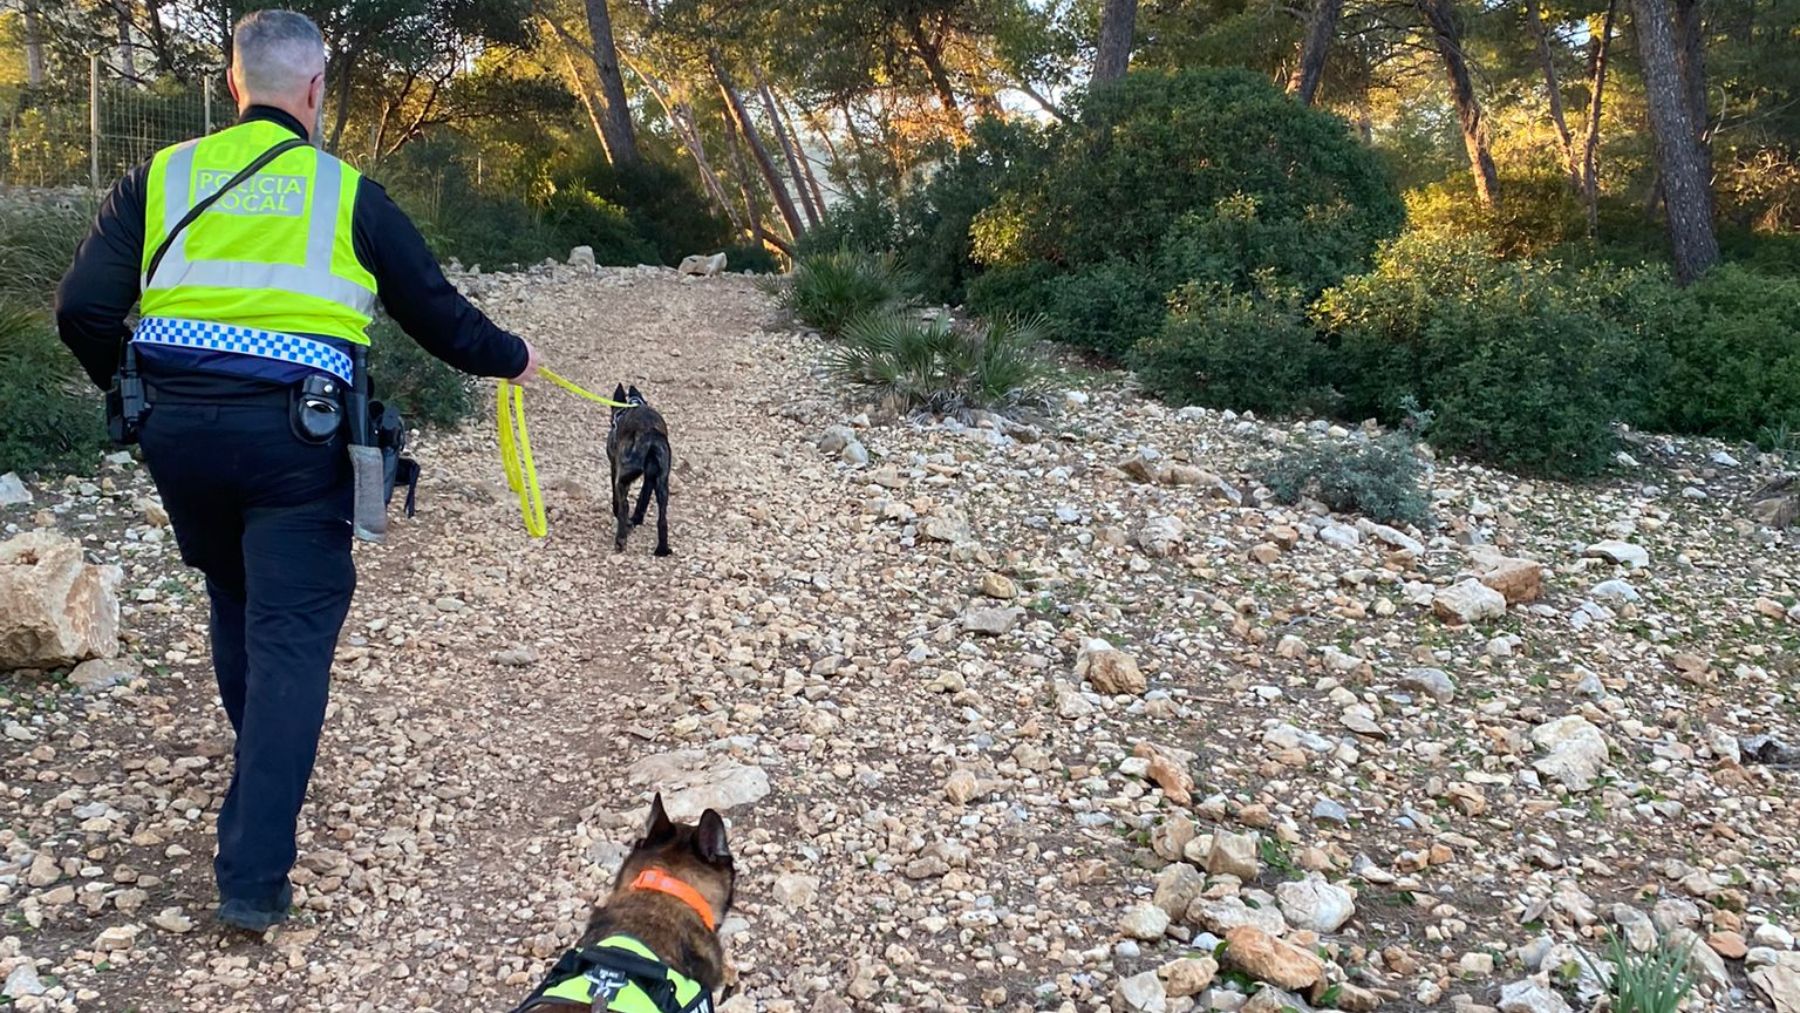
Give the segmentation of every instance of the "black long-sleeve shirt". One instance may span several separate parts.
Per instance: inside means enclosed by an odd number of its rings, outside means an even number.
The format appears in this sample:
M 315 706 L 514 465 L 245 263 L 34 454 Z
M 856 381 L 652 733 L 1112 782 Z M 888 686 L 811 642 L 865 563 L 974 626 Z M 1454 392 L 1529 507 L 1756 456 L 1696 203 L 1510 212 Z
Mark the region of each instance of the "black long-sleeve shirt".
M 378 298 L 391 318 L 428 352 L 459 370 L 479 376 L 514 377 L 524 370 L 528 356 L 524 341 L 497 326 L 448 282 L 415 226 L 376 182 L 362 176 L 353 209 L 354 246 L 359 261 L 376 278 Z M 128 331 L 126 321 L 139 295 L 144 240 L 148 161 L 118 181 L 107 196 L 56 293 L 56 317 L 61 338 L 97 386 L 110 387 Z M 184 394 L 231 397 L 256 381 L 224 376 L 183 377 Z M 241 121 L 270 120 L 305 138 L 302 124 L 286 112 L 266 106 L 250 106 Z

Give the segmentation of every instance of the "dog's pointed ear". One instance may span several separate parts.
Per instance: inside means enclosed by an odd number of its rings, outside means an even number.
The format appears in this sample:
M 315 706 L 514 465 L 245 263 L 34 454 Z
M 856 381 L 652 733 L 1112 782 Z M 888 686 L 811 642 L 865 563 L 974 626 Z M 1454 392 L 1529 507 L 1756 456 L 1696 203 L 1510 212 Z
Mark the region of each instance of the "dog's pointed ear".
M 666 841 L 675 835 L 675 826 L 668 816 L 659 792 L 654 796 L 644 835 L 644 844 L 653 845 Z
M 701 859 L 711 864 L 720 864 L 732 861 L 724 822 L 720 814 L 711 809 L 707 809 L 700 818 L 695 839 L 695 847 Z
M 638 389 L 633 384 L 628 391 L 628 398 L 636 400 L 641 400 L 642 396 Z
M 623 401 L 627 398 L 627 393 L 623 384 L 617 384 L 611 400 L 619 401 Z

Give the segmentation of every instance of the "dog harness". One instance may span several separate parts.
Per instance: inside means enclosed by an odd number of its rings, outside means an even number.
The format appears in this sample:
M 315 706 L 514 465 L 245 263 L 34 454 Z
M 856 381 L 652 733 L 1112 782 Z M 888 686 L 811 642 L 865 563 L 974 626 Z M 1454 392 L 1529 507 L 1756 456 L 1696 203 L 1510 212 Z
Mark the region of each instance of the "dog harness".
M 566 951 L 552 968 L 545 981 L 514 1013 L 528 1013 L 541 1007 L 574 1005 L 582 1009 L 599 1008 L 619 1013 L 713 1013 L 711 994 L 699 983 L 657 959 L 648 946 L 632 936 L 619 934 L 604 938 L 593 946 Z M 648 869 L 637 875 L 629 889 L 661 892 L 681 901 L 697 913 L 709 931 L 716 930 L 716 919 L 710 906 L 693 886 L 660 869 Z
M 712 997 L 699 983 L 661 962 L 643 942 L 624 934 L 607 937 L 594 946 L 565 952 L 550 972 L 544 984 L 517 1011 L 523 1013 L 549 1006 L 572 1004 L 581 1009 L 599 1008 L 620 1013 L 713 1013 Z

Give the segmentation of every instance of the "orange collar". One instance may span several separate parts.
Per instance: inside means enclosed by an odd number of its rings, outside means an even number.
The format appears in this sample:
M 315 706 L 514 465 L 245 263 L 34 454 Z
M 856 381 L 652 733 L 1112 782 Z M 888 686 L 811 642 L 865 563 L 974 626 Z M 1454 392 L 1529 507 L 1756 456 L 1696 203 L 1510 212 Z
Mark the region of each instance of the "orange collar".
M 682 880 L 662 870 L 653 868 L 642 871 L 630 885 L 631 889 L 652 891 L 667 894 L 685 903 L 699 915 L 709 931 L 716 930 L 716 919 L 708 902 L 694 887 Z

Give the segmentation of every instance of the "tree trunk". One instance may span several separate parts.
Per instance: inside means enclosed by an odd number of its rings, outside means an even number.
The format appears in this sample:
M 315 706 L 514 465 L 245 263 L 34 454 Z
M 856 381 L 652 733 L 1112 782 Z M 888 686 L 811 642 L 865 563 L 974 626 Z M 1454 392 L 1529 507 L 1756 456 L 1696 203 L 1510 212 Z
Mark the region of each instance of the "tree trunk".
M 926 69 L 944 111 L 953 121 L 953 125 L 959 134 L 967 134 L 960 105 L 956 97 L 943 62 L 939 45 L 931 40 L 917 16 L 907 20 L 907 28 L 915 49 Z
M 1335 35 L 1343 0 L 1315 0 L 1307 19 L 1298 65 L 1289 82 L 1288 91 L 1296 96 L 1303 105 L 1314 106 L 1318 88 Z
M 25 0 L 23 8 L 23 30 L 28 86 L 36 90 L 44 85 L 46 74 L 43 33 L 38 0 Z
M 1675 0 L 1675 27 L 1678 59 L 1686 96 L 1695 130 L 1695 141 L 1710 185 L 1712 175 L 1711 158 L 1711 122 L 1708 110 L 1706 73 L 1704 57 L 1704 30 L 1700 0 Z
M 710 60 L 712 70 L 728 109 L 752 154 L 791 235 L 796 240 L 804 234 L 805 227 L 765 145 L 760 138 L 727 70 L 715 51 Z
M 1577 156 L 1564 108 L 1560 84 L 1549 39 L 1549 31 L 1542 18 L 1538 0 L 1527 0 L 1526 15 L 1536 38 L 1538 51 L 1544 74 L 1551 118 L 1557 134 L 1572 187 L 1579 196 L 1585 193 L 1581 159 Z
M 790 135 L 798 154 L 801 169 L 807 187 L 812 195 L 814 205 L 818 210 L 822 221 L 827 215 L 827 205 L 824 193 L 814 170 L 812 157 L 808 154 L 797 127 L 795 117 L 786 112 L 788 102 L 781 105 Z
M 1474 177 L 1477 196 L 1482 205 L 1493 207 L 1499 200 L 1499 185 L 1495 165 L 1488 147 L 1483 111 L 1475 94 L 1458 27 L 1449 0 L 1414 0 L 1432 31 L 1436 46 L 1443 60 Z
M 1582 193 L 1587 221 L 1587 234 L 1590 239 L 1596 238 L 1598 233 L 1597 206 L 1597 157 L 1603 98 L 1618 0 L 1610 0 L 1605 14 L 1601 33 L 1594 42 L 1589 75 L 1591 96 L 1582 156 Z
M 770 125 L 783 152 L 789 175 L 800 198 L 800 204 L 809 228 L 818 226 L 820 218 L 819 210 L 814 206 L 800 169 L 794 146 L 773 97 L 759 68 L 753 67 L 753 73 L 757 86 L 757 91 Z
M 743 156 L 742 147 L 737 138 L 737 129 L 731 112 L 728 108 L 722 110 L 723 127 L 726 144 L 736 171 L 732 175 L 744 203 L 752 241 L 760 243 L 762 231 L 760 211 L 750 183 L 750 172 Z
M 691 107 L 685 102 L 671 103 L 663 84 L 645 72 L 643 68 L 632 60 L 628 52 L 621 50 L 619 54 L 622 62 L 639 80 L 657 102 L 693 158 L 703 186 L 718 210 L 729 218 L 735 231 L 743 232 L 744 224 L 734 204 L 729 200 L 711 166 Z
M 138 79 L 135 63 L 135 47 L 131 36 L 132 26 L 127 7 L 116 7 L 117 23 L 117 49 L 121 75 L 128 82 L 136 83 Z
M 597 69 L 600 85 L 600 117 L 603 144 L 612 163 L 619 166 L 636 165 L 641 161 L 630 116 L 630 111 L 618 60 L 616 47 L 606 0 L 583 0 L 592 42 L 592 56 Z
M 564 45 L 563 52 L 565 66 L 571 80 L 571 87 L 588 117 L 596 138 L 604 149 L 607 145 L 606 130 L 595 103 L 591 92 L 582 78 L 570 53 L 570 46 Z
M 1025 81 L 1019 81 L 1013 86 L 1029 98 L 1042 109 L 1061 122 L 1066 123 L 1072 122 L 1071 116 Z
M 354 59 L 346 52 L 340 59 L 340 65 L 334 121 L 329 144 L 329 150 L 334 153 L 339 152 L 342 135 L 345 129 L 349 113 L 354 73 Z M 320 139 L 314 138 L 316 144 Z
M 1719 251 L 1713 228 L 1709 184 L 1681 66 L 1669 0 L 1633 0 L 1634 19 L 1650 120 L 1655 140 L 1655 152 L 1677 280 L 1686 285 L 1719 261 Z
M 1103 10 L 1097 51 L 1092 77 L 1094 84 L 1118 80 L 1127 74 L 1134 41 L 1138 0 L 1105 0 Z

